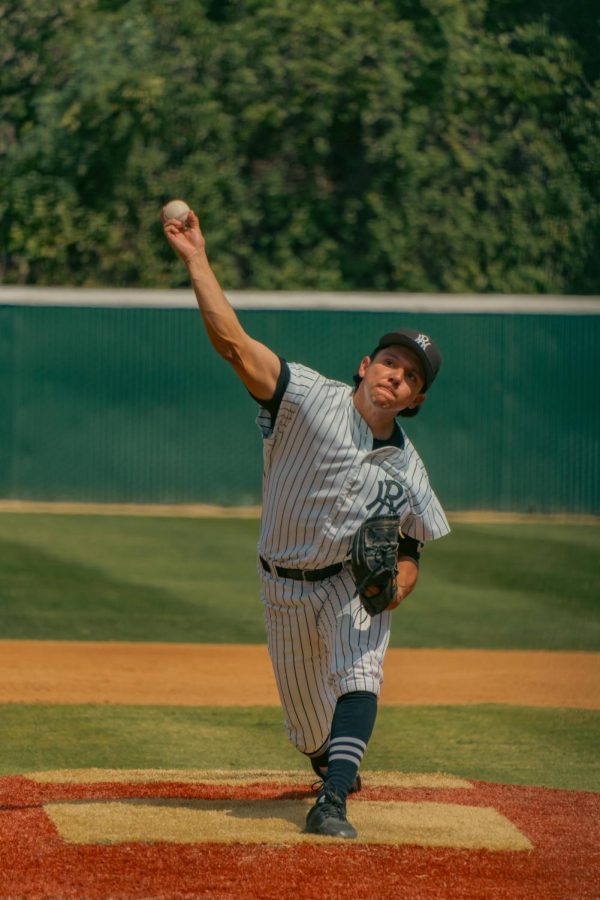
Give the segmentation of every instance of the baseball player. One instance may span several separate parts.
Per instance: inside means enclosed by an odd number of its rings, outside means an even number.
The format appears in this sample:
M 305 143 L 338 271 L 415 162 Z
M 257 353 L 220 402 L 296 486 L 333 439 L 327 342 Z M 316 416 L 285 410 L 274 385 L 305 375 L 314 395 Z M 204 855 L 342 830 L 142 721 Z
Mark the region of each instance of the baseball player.
M 184 224 L 176 219 L 162 220 L 166 239 L 187 267 L 208 337 L 216 351 L 228 361 L 259 406 L 257 421 L 264 445 L 263 509 L 257 559 L 269 650 L 290 741 L 308 758 L 323 784 L 306 820 L 306 832 L 348 838 L 357 836 L 346 815 L 346 796 L 360 788 L 359 767 L 375 724 L 384 656 L 390 636 L 391 612 L 416 586 L 422 544 L 445 535 L 450 529 L 418 454 L 395 417 L 416 415 L 442 363 L 438 348 L 429 336 L 405 328 L 383 336 L 358 366 L 354 387 L 326 378 L 306 366 L 286 361 L 245 332 L 211 269 L 198 219 L 192 210 Z M 392 515 L 401 523 L 392 600 L 379 615 L 368 615 L 358 593 L 349 559 L 353 538 L 366 521 Z

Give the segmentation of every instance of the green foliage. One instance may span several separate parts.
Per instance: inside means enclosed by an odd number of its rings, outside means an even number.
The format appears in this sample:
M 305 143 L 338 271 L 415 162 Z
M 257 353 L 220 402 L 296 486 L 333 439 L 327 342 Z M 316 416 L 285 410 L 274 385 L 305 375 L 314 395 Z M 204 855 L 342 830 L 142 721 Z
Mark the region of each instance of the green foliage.
M 164 244 L 158 223 L 158 207 L 169 196 L 184 195 L 201 214 L 212 259 L 225 287 L 537 292 L 595 292 L 599 283 L 599 88 L 588 34 L 575 26 L 573 17 L 507 0 L 497 6 L 489 0 L 337 0 L 243 0 L 237 3 L 192 0 L 113 3 L 97 0 L 21 3 L 1 2 L 0 91 L 5 113 L 0 130 L 0 275 L 8 282 L 170 286 L 185 284 L 185 273 Z
M 9 704 L 0 705 L 0 775 L 68 768 L 142 768 L 273 769 L 304 771 L 308 787 L 314 776 L 306 760 L 286 741 L 280 709 L 274 707 L 220 708 L 207 707 Z M 374 737 L 366 753 L 363 770 L 367 783 L 369 769 L 425 773 L 444 772 L 463 777 L 502 783 L 536 785 L 575 790 L 600 790 L 597 746 L 599 713 L 592 710 L 524 708 L 492 705 L 461 707 L 380 707 Z
M 0 518 L 1 638 L 265 643 L 265 636 L 255 558 L 258 529 L 257 520 L 234 520 L 1 514 Z M 450 536 L 425 548 L 417 591 L 394 612 L 391 646 L 578 650 L 595 651 L 600 647 L 600 622 L 597 593 L 600 528 L 581 525 L 467 525 L 455 523 Z

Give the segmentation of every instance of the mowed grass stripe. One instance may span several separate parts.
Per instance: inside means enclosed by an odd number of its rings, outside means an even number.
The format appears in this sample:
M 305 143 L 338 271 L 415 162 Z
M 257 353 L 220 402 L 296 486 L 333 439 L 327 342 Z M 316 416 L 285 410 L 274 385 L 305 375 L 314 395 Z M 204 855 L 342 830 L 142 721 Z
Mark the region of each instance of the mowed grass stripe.
M 0 775 L 66 768 L 120 768 L 285 769 L 305 771 L 308 782 L 312 776 L 309 767 L 284 737 L 281 712 L 272 707 L 218 708 L 76 705 L 34 705 L 0 704 Z M 470 779 L 581 790 L 600 791 L 600 763 L 596 749 L 600 712 L 585 710 L 525 708 L 493 706 L 381 708 L 363 769 L 422 773 L 443 772 Z
M 19 638 L 238 643 L 259 643 L 265 640 L 255 559 L 259 522 L 249 519 L 200 519 L 1 513 L 0 518 L 0 569 L 2 573 L 0 638 Z M 600 527 L 593 524 L 529 523 L 476 524 L 454 523 L 452 535 L 425 548 L 418 590 L 395 613 L 391 646 L 587 650 L 600 650 L 600 621 L 597 586 L 600 573 Z

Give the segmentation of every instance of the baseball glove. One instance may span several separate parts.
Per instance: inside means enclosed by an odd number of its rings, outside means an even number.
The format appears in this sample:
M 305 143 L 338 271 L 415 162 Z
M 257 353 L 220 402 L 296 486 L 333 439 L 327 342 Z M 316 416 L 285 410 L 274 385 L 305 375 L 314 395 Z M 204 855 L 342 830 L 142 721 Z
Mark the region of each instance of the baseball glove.
M 398 517 L 390 516 L 376 516 L 368 519 L 362 524 L 353 537 L 351 557 L 351 569 L 361 603 L 371 617 L 383 612 L 396 597 L 397 558 L 400 533 L 400 523 Z

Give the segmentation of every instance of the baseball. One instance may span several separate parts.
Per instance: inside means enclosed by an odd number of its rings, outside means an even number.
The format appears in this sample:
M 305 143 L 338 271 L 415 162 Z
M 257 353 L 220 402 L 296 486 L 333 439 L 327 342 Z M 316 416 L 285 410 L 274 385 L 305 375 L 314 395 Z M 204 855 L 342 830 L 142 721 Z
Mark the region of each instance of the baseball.
M 163 213 L 165 220 L 175 218 L 184 224 L 186 223 L 190 208 L 182 199 L 173 199 L 163 206 Z

